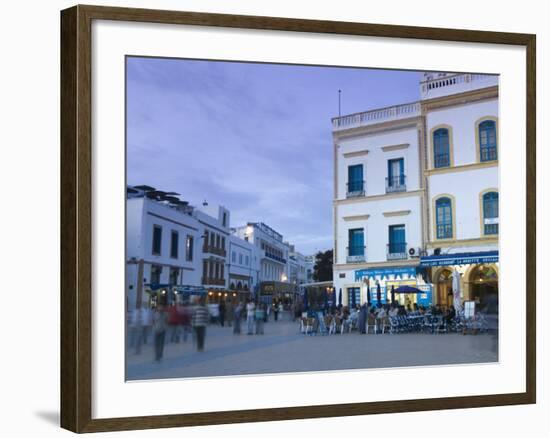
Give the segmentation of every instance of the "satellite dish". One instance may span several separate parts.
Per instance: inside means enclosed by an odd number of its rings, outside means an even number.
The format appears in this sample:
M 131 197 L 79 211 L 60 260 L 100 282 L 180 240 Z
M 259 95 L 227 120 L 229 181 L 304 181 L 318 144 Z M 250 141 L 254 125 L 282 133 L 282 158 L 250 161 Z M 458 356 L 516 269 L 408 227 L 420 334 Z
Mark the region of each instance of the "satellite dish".
M 202 204 L 204 206 L 208 206 L 208 203 L 205 199 Z

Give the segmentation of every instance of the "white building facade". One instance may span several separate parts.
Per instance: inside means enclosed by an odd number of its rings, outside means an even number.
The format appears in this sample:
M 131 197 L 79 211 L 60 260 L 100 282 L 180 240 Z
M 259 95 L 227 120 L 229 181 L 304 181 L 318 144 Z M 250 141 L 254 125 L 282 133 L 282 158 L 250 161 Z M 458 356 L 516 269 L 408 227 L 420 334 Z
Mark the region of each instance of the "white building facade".
M 428 157 L 425 170 L 427 190 L 426 194 L 430 209 L 426 247 L 429 257 L 422 257 L 422 265 L 428 269 L 434 288 L 434 303 L 449 307 L 453 300 L 451 275 L 456 269 L 461 275 L 461 300 L 477 300 L 483 306 L 494 312 L 498 299 L 498 244 L 499 222 L 498 113 L 498 80 L 497 76 L 475 75 L 426 75 L 422 84 L 421 95 L 425 114 Z
M 461 270 L 463 283 L 467 283 L 472 275 L 481 275 L 476 266 L 498 258 L 498 77 L 482 75 L 468 75 L 426 74 L 420 85 L 420 101 L 341 117 L 333 119 L 334 159 L 334 284 L 336 291 L 342 290 L 342 305 L 360 304 L 365 301 L 369 290 L 371 302 L 389 302 L 391 289 L 408 284 L 424 292 L 413 296 L 393 296 L 400 304 L 414 305 L 448 304 L 448 274 L 453 270 Z M 452 268 L 445 270 L 436 264 L 445 262 L 437 257 L 451 253 L 456 255 L 456 260 L 450 261 Z M 464 257 L 470 257 L 472 267 L 464 268 Z M 465 284 L 464 300 L 469 298 L 469 286 Z M 444 276 L 445 288 L 437 285 Z
M 241 239 L 254 245 L 259 252 L 258 275 L 258 284 L 254 291 L 256 296 L 265 297 L 276 297 L 294 292 L 288 276 L 289 247 L 283 240 L 283 236 L 264 223 L 258 222 L 250 222 L 243 226 L 234 229 L 234 234 Z
M 193 216 L 190 207 L 176 208 L 142 196 L 127 198 L 126 261 L 126 293 L 128 310 L 148 302 L 151 291 L 168 294 L 171 286 L 200 286 L 202 274 L 200 244 L 202 229 L 198 220 Z M 173 297 L 164 297 L 169 302 Z
M 259 283 L 259 269 L 260 251 L 258 247 L 251 243 L 235 235 L 229 235 L 229 241 L 228 258 L 229 290 L 238 294 L 240 301 L 244 301 L 250 297 L 255 288 Z

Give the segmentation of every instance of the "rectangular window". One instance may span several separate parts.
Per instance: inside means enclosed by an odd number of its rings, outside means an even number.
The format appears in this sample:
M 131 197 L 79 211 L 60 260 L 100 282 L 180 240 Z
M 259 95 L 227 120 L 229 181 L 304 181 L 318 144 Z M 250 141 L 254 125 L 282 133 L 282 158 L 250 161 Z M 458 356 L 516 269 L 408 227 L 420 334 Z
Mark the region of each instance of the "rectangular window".
M 358 305 L 360 305 L 360 288 L 358 287 L 350 287 L 352 288 L 347 288 L 348 296 L 348 306 L 350 307 Z
M 207 260 L 203 260 L 203 278 L 207 278 L 208 276 L 208 262 Z
M 219 236 L 217 233 L 216 238 L 216 243 L 215 247 L 219 249 L 220 248 L 221 248 L 220 234 Z
M 225 237 L 222 236 L 221 239 L 221 249 L 224 250 L 225 250 Z
M 349 241 L 348 256 L 360 256 L 364 255 L 364 232 L 362 228 L 358 229 L 349 229 Z
M 246 256 L 245 261 L 246 266 L 250 265 L 249 264 L 249 256 Z
M 239 254 L 239 264 L 242 265 L 243 263 L 243 255 L 241 254 Z
M 169 281 L 171 285 L 176 285 L 178 284 L 179 276 L 179 269 L 177 268 L 170 268 L 170 281 Z
M 234 263 L 236 262 L 236 252 L 234 251 L 232 251 L 232 257 L 231 255 L 232 263 Z
M 357 194 L 358 195 L 364 193 L 364 192 L 363 164 L 348 166 L 348 184 L 347 191 L 348 195 L 353 195 Z
M 158 265 L 152 265 L 151 268 L 151 274 L 150 283 L 153 284 L 159 284 L 160 282 L 162 270 L 162 266 Z
M 178 231 L 172 230 L 171 233 L 171 237 L 170 254 L 171 258 L 173 258 L 177 259 L 178 257 L 178 251 L 179 235 Z
M 404 164 L 404 158 L 399 158 L 395 159 L 388 160 L 388 172 L 387 187 L 396 189 L 404 187 L 405 183 Z
M 225 212 L 224 211 L 223 216 L 222 223 L 223 227 L 226 227 L 227 221 L 227 213 Z
M 389 227 L 389 238 L 388 253 L 393 255 L 394 254 L 405 254 L 406 252 L 405 225 L 393 225 Z
M 210 245 L 211 247 L 215 247 L 216 246 L 215 243 L 216 237 L 215 233 L 211 232 L 210 235 Z
M 186 261 L 193 261 L 193 251 L 194 241 L 194 237 L 190 235 L 188 235 L 186 241 Z
M 152 255 L 160 255 L 161 253 L 162 228 L 162 227 L 158 225 L 154 225 L 153 228 L 152 250 Z
M 220 264 L 220 279 L 224 280 L 224 264 Z

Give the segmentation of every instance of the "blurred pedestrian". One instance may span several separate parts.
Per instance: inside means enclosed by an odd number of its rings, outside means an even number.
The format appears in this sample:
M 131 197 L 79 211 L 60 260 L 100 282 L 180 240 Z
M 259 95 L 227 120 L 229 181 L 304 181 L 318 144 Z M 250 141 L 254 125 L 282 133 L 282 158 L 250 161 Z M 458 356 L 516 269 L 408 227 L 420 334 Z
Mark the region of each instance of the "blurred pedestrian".
M 242 303 L 239 302 L 235 308 L 234 313 L 234 317 L 233 334 L 240 334 L 241 332 L 241 321 L 242 317 L 243 307 Z
M 360 309 L 359 313 L 358 324 L 358 330 L 360 334 L 366 334 L 366 330 L 367 310 L 367 304 L 365 303 L 364 302 Z
M 179 328 L 178 313 L 177 307 L 174 303 L 168 307 L 167 312 L 167 319 L 170 338 L 168 341 L 172 343 L 179 342 Z
M 264 320 L 265 314 L 264 305 L 261 303 L 259 303 L 255 311 L 255 316 L 256 332 L 255 330 L 256 335 L 262 334 L 263 336 L 264 332 Z
M 246 306 L 247 316 L 247 333 L 248 335 L 252 335 L 254 331 L 255 305 L 254 303 L 251 299 Z
M 205 304 L 204 296 L 203 298 L 202 296 L 199 302 L 194 311 L 192 318 L 192 324 L 195 335 L 196 336 L 197 348 L 198 351 L 203 351 L 205 342 L 206 330 L 207 325 L 209 320 L 209 312 Z
M 279 308 L 278 304 L 275 301 L 272 306 L 273 307 L 274 321 L 276 322 L 278 320 Z
M 225 315 L 225 319 L 227 323 L 228 326 L 231 327 L 233 323 L 234 315 L 234 309 L 233 305 L 232 300 L 231 298 L 226 304 Z
M 163 306 L 159 304 L 155 309 L 153 316 L 153 329 L 155 348 L 155 361 L 159 362 L 162 360 L 165 341 L 166 330 L 167 326 L 167 315 Z
M 225 319 L 226 313 L 226 308 L 225 299 L 223 298 L 220 299 L 219 308 L 219 316 L 220 324 L 223 328 L 224 326 Z
M 131 340 L 130 345 L 135 348 L 135 354 L 141 354 L 141 347 L 144 342 L 144 338 L 146 319 L 146 313 L 143 305 L 133 310 L 130 325 L 131 336 Z

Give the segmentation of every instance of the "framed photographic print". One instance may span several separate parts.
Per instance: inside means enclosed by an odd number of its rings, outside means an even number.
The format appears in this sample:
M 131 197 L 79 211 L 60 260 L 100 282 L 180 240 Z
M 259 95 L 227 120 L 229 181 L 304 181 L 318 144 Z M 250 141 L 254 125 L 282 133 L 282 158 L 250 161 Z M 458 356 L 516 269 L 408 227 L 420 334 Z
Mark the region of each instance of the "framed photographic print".
M 535 306 L 535 35 L 90 6 L 76 6 L 61 12 L 61 115 L 62 217 L 61 426 L 76 432 L 137 429 L 535 403 Z

